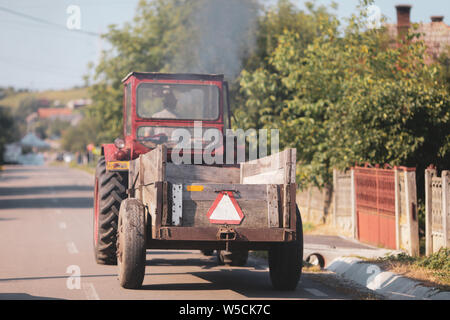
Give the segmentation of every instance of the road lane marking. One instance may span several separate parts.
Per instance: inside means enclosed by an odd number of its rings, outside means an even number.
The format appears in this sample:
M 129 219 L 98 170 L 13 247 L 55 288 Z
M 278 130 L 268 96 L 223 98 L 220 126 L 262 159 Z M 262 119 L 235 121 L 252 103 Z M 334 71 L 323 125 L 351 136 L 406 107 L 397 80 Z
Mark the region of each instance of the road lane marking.
M 82 283 L 82 287 L 86 297 L 89 300 L 100 300 L 100 299 L 97 293 L 93 284 L 91 283 Z
M 64 222 L 60 222 L 59 224 L 59 228 L 62 229 L 66 229 L 67 227 L 66 223 Z
M 314 295 L 314 296 L 321 297 L 325 297 L 328 295 L 319 290 L 312 288 L 304 288 L 304 290 Z
M 76 247 L 74 243 L 75 242 L 69 242 L 65 245 L 67 245 L 67 248 L 70 254 L 75 254 L 79 253 L 79 252 Z

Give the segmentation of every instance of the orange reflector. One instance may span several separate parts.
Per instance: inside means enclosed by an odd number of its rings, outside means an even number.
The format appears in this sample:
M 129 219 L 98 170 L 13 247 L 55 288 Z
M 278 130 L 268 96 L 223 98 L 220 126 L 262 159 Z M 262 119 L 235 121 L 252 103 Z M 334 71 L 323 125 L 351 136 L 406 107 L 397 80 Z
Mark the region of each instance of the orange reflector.
M 107 162 L 106 168 L 108 169 L 106 170 L 112 171 L 129 170 L 129 161 L 109 161 L 111 162 Z
M 204 186 L 200 185 L 189 185 L 191 186 L 187 186 L 187 191 L 202 191 L 204 190 Z

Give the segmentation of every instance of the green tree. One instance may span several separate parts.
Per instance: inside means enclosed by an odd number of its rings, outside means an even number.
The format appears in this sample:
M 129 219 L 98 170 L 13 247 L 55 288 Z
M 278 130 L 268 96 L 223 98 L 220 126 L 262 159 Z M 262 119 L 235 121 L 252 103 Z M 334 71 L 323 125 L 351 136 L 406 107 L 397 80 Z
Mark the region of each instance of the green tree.
M 235 126 L 242 128 L 253 128 L 258 129 L 264 127 L 266 119 L 260 113 L 262 109 L 267 110 L 275 110 L 292 93 L 288 90 L 278 90 L 282 87 L 280 82 L 281 78 L 278 74 L 279 70 L 274 65 L 272 56 L 279 45 L 281 37 L 288 32 L 297 35 L 295 47 L 295 59 L 302 58 L 306 49 L 323 31 L 323 25 L 334 16 L 323 6 L 316 7 L 315 2 L 306 2 L 307 11 L 299 10 L 290 0 L 279 0 L 276 5 L 267 8 L 258 21 L 258 26 L 256 30 L 256 47 L 250 55 L 245 58 L 243 70 L 237 83 L 233 84 L 233 104 L 236 108 L 234 112 L 235 116 Z M 336 4 L 333 3 L 332 8 L 336 8 Z
M 98 131 L 100 126 L 97 120 L 89 117 L 84 117 L 77 126 L 70 127 L 66 130 L 62 132 L 61 143 L 61 148 L 67 151 L 74 152 L 86 152 L 86 146 L 91 143 L 95 145 L 99 143 L 98 137 L 99 137 Z
M 425 46 L 412 31 L 398 46 L 391 46 L 383 29 L 366 29 L 364 5 L 359 16 L 351 16 L 343 33 L 339 20 L 332 16 L 319 20 L 320 34 L 306 49 L 300 44 L 302 35 L 297 32 L 286 30 L 279 39 L 277 47 L 269 57 L 269 67 L 244 74 L 241 85 L 249 107 L 257 106 L 259 121 L 264 127 L 280 128 L 281 147 L 296 146 L 299 163 L 297 171 L 299 182 L 304 185 L 312 184 L 323 186 L 330 182 L 333 168 L 343 169 L 358 163 L 405 165 L 419 168 L 418 175 L 430 162 L 441 166 L 449 162 L 450 134 L 449 130 L 450 102 L 445 85 L 438 76 L 441 66 L 437 64 L 428 65 L 424 62 Z
M 15 122 L 14 118 L 9 109 L 10 108 L 0 106 L 0 160 L 0 164 L 3 163 L 3 155 L 5 148 L 5 144 L 10 143 L 18 139 L 19 139 L 19 132 Z

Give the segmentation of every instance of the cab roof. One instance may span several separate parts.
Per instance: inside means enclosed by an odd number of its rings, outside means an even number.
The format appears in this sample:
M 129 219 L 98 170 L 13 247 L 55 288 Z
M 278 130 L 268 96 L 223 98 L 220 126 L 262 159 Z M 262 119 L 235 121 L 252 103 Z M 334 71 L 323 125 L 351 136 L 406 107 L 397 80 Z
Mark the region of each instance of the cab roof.
M 122 83 L 126 81 L 131 77 L 135 77 L 139 79 L 156 79 L 179 80 L 195 80 L 216 81 L 224 81 L 224 74 L 205 74 L 183 73 L 167 73 L 145 72 L 130 72 L 126 77 L 122 79 Z

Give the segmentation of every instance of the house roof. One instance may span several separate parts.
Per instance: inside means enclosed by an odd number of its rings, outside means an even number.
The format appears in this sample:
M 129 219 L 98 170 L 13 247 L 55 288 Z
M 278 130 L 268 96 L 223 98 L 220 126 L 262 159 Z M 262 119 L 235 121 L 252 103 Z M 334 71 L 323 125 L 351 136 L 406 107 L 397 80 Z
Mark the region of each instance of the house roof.
M 62 116 L 67 116 L 72 114 L 72 110 L 67 108 L 39 108 L 38 111 L 38 116 L 41 118 L 48 118 Z
M 450 47 L 450 27 L 444 22 L 440 19 L 436 19 L 441 17 L 432 17 L 433 21 L 429 23 L 421 23 L 417 24 L 418 29 L 413 31 L 422 34 L 419 39 L 424 41 L 427 47 L 427 52 L 430 56 L 431 59 L 436 59 Z M 390 24 L 386 25 L 389 35 L 393 38 L 397 38 L 398 32 L 397 24 Z

